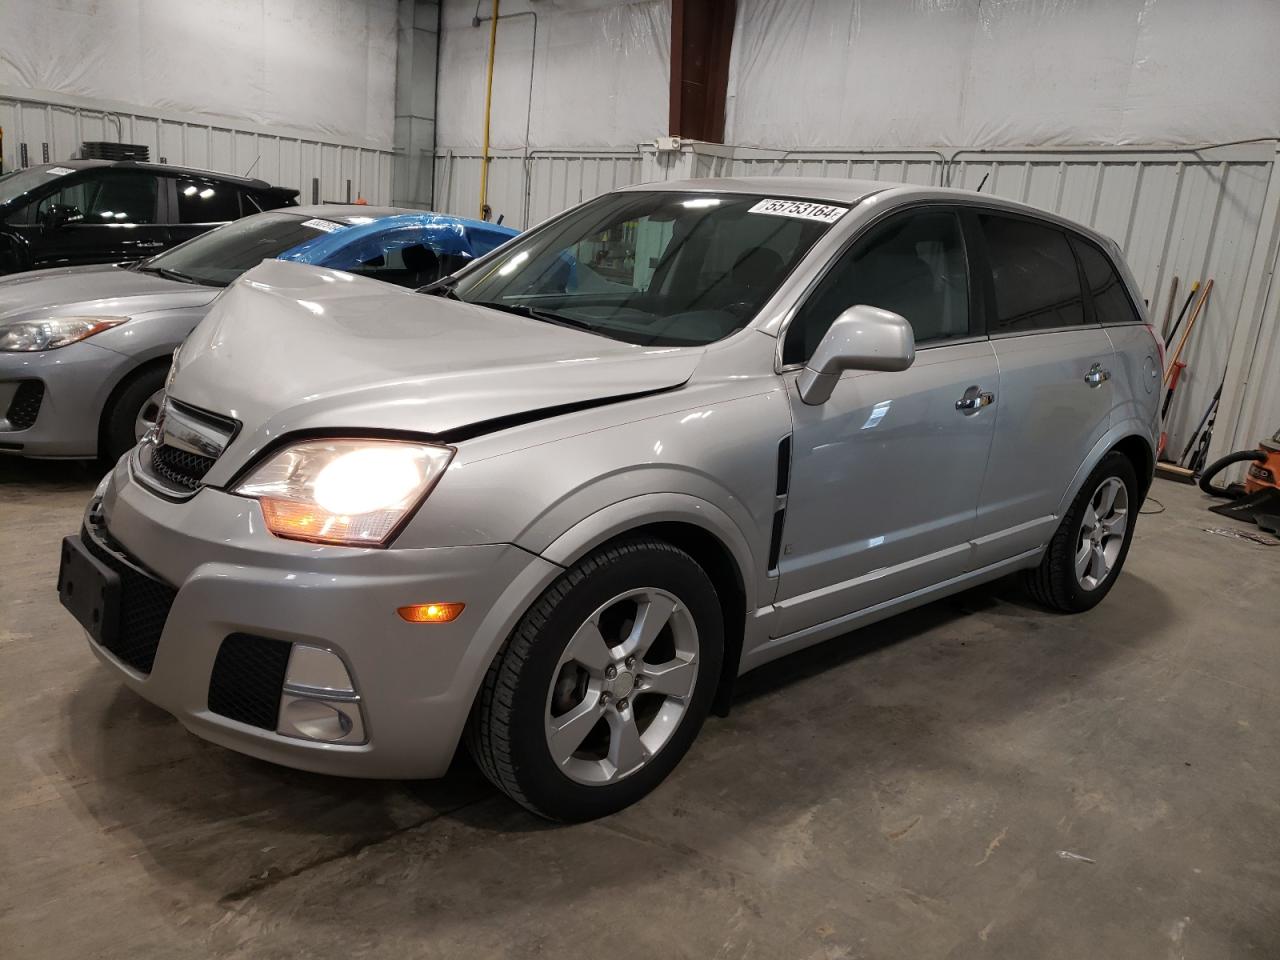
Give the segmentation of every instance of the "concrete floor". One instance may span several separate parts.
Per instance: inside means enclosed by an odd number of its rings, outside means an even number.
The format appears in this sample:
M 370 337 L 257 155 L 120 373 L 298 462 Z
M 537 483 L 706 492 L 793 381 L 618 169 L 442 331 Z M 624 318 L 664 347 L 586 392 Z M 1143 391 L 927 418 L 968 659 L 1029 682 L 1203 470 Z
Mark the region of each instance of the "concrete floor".
M 1212 535 L 1202 528 L 1233 523 L 1208 513 L 1197 490 L 1158 481 L 1154 493 L 1168 511 L 1142 518 L 1126 571 L 1109 599 L 1091 614 L 1069 619 L 1029 608 L 1007 584 L 939 603 L 779 663 L 746 679 L 729 719 L 711 719 L 681 769 L 648 801 L 606 821 L 564 829 L 543 824 L 491 790 L 464 758 L 443 782 L 349 782 L 279 769 L 206 744 L 110 679 L 54 596 L 57 539 L 74 530 L 96 475 L 77 464 L 0 464 L 0 955 L 17 958 L 532 957 L 846 958 L 861 957 L 1156 958 L 1273 957 L 1280 953 L 1280 690 L 1280 550 Z

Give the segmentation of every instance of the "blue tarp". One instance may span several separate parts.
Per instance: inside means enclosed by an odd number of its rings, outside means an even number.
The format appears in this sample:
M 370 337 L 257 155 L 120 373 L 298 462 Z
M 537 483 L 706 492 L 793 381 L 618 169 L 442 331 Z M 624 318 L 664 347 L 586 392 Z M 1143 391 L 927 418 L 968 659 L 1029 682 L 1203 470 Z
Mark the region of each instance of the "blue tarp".
M 279 255 L 279 259 L 340 269 L 352 269 L 392 250 L 418 245 L 430 248 L 437 254 L 472 258 L 484 255 L 517 234 L 515 229 L 486 222 L 433 213 L 395 215 L 348 227 L 309 240 Z

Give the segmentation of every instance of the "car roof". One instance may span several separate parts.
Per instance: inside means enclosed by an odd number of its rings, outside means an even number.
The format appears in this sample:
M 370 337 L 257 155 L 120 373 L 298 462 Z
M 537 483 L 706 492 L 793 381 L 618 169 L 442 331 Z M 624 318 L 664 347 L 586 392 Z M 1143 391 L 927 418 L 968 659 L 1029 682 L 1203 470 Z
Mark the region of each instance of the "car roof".
M 75 170 L 82 170 L 103 167 L 144 170 L 159 173 L 186 175 L 218 180 L 263 190 L 279 190 L 288 188 L 277 187 L 262 179 L 246 177 L 198 168 L 130 160 L 72 159 L 48 165 L 65 167 Z
M 623 187 L 625 191 L 667 190 L 693 192 L 709 192 L 765 195 L 833 203 L 855 203 L 875 193 L 891 187 L 902 185 L 878 181 L 811 177 L 759 177 L 704 178 L 654 182 Z
M 345 220 L 356 218 L 379 219 L 397 215 L 423 213 L 420 210 L 387 206 L 374 206 L 363 204 L 311 204 L 279 208 L 270 212 L 306 217 L 313 217 L 332 220 Z
M 814 201 L 822 203 L 854 205 L 876 194 L 893 191 L 896 197 L 911 199 L 959 200 L 969 202 L 980 201 L 983 206 L 1018 213 L 1057 224 L 1087 236 L 1109 248 L 1114 255 L 1119 249 L 1114 240 L 1085 225 L 1038 207 L 975 191 L 889 181 L 812 177 L 753 176 L 749 177 L 706 178 L 651 182 L 624 187 L 622 191 L 666 191 L 732 193 Z

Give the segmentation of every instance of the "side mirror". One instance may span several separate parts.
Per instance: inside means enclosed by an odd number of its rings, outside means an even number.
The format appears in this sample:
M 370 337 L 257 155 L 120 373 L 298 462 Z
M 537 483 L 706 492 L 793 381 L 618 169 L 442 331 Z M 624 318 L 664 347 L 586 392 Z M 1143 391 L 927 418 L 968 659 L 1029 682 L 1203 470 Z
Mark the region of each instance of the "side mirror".
M 862 370 L 896 372 L 909 368 L 915 359 L 913 330 L 907 320 L 897 314 L 871 306 L 857 305 L 842 312 L 828 330 L 799 376 L 797 384 L 801 398 L 808 405 L 824 404 L 830 395 L 844 370 Z
M 45 212 L 43 219 L 47 229 L 56 230 L 70 223 L 82 221 L 84 217 L 79 208 L 72 205 L 52 204 Z

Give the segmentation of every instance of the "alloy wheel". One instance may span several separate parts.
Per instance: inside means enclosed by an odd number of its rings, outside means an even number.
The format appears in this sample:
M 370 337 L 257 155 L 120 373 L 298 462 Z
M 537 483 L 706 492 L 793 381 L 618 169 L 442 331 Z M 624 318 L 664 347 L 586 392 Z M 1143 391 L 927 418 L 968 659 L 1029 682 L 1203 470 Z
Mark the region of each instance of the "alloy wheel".
M 1107 578 L 1114 567 L 1122 549 L 1129 521 L 1127 488 L 1120 478 L 1112 476 L 1103 480 L 1088 501 L 1083 512 L 1075 556 L 1074 567 L 1077 581 L 1084 590 L 1096 590 Z
M 698 631 L 692 615 L 676 596 L 654 587 L 629 590 L 604 603 L 577 629 L 560 658 L 547 697 L 545 715 L 546 742 L 554 763 L 572 780 L 586 785 L 604 785 L 623 779 L 645 766 L 671 739 L 688 707 L 696 686 L 699 663 Z

